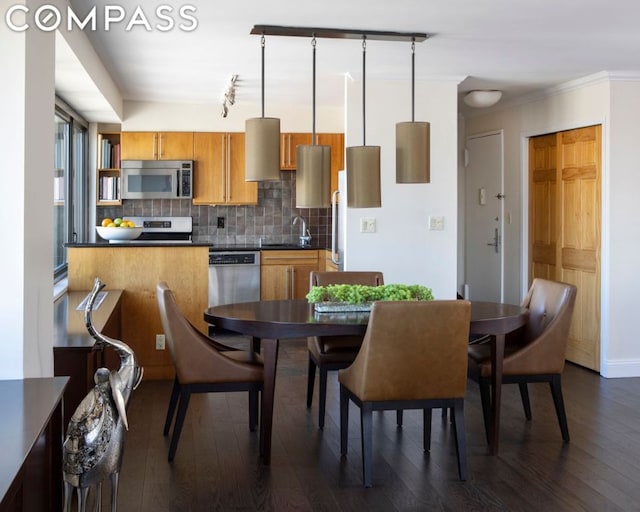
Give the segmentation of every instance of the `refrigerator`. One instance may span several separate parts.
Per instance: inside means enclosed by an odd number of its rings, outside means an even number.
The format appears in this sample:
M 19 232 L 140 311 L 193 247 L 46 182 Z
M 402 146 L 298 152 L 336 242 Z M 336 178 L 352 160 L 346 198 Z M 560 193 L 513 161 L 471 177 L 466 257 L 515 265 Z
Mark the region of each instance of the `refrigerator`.
M 346 269 L 346 258 L 347 260 L 346 245 L 347 207 L 347 190 L 346 171 L 342 170 L 338 172 L 338 189 L 332 192 L 332 206 L 331 229 L 332 251 L 332 261 L 338 265 L 338 270 L 342 271 Z

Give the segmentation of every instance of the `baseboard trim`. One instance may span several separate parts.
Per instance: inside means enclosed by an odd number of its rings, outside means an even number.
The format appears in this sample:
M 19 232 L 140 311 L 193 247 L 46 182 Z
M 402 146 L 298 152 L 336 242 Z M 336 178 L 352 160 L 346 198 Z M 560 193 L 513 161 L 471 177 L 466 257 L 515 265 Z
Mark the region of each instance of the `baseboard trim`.
M 640 359 L 632 359 L 630 360 L 611 360 L 604 363 L 601 368 L 601 376 L 608 378 L 619 378 L 640 377 Z

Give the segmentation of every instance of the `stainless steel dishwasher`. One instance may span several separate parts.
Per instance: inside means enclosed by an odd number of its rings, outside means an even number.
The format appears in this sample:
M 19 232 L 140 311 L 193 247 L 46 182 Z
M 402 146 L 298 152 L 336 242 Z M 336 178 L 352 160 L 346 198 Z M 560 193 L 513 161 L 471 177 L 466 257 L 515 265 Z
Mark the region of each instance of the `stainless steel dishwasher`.
M 260 301 L 260 251 L 218 251 L 210 248 L 209 255 L 208 307 L 231 303 Z

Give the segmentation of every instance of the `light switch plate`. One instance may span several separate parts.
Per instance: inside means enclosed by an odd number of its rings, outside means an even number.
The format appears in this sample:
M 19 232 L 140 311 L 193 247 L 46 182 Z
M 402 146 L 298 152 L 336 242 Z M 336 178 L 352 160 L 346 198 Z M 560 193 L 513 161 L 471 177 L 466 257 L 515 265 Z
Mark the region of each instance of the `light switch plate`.
M 376 219 L 374 218 L 360 218 L 360 232 L 363 233 L 375 233 L 376 231 Z
M 444 217 L 442 216 L 429 216 L 429 230 L 444 230 Z

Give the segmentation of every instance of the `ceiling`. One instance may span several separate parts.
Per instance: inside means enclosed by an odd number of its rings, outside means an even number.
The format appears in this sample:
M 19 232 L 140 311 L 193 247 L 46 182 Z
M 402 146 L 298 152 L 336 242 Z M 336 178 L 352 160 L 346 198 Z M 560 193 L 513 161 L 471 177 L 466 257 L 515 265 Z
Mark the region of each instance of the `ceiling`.
M 260 35 L 249 35 L 253 25 L 275 25 L 427 33 L 431 37 L 416 45 L 416 79 L 458 80 L 460 94 L 475 88 L 504 90 L 503 102 L 600 71 L 622 72 L 640 70 L 640 31 L 637 26 L 640 15 L 640 3 L 635 0 L 616 0 L 615 5 L 597 0 L 537 0 L 533 2 L 515 2 L 511 0 L 402 0 L 373 2 L 365 0 L 325 0 L 318 2 L 295 0 L 238 0 L 227 2 L 197 0 L 139 1 L 127 9 L 124 22 L 112 25 L 109 30 L 85 31 L 125 100 L 172 102 L 220 103 L 229 77 L 236 74 L 236 102 L 260 102 Z M 265 83 L 266 115 L 270 104 L 309 104 L 311 100 L 311 44 L 307 38 L 266 36 Z M 344 98 L 344 78 L 347 74 L 357 79 L 362 77 L 362 46 L 359 40 L 318 39 L 317 44 L 317 105 L 340 105 Z M 409 79 L 411 75 L 410 42 L 367 41 L 366 79 Z M 164 3 L 175 7 L 171 15 L 177 23 L 189 23 L 178 16 L 179 7 L 187 4 L 195 6 L 196 30 L 185 32 L 176 27 L 166 32 L 152 27 L 163 22 L 156 14 L 156 6 Z M 107 1 L 70 0 L 76 14 L 83 17 L 91 5 L 96 5 L 100 27 Z M 137 25 L 126 31 L 126 22 L 133 18 L 135 6 L 140 6 L 153 30 Z M 57 62 L 56 84 L 69 90 L 74 80 Z

